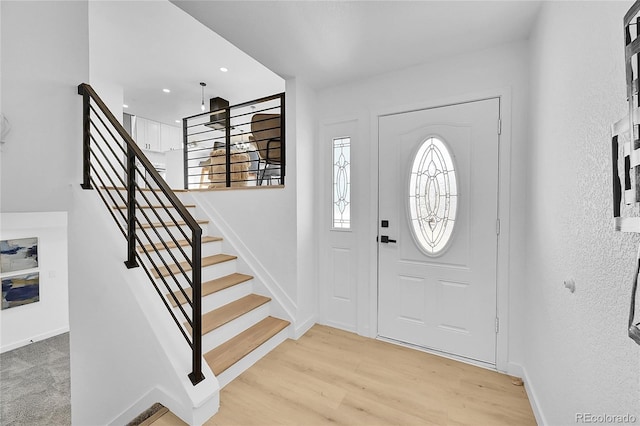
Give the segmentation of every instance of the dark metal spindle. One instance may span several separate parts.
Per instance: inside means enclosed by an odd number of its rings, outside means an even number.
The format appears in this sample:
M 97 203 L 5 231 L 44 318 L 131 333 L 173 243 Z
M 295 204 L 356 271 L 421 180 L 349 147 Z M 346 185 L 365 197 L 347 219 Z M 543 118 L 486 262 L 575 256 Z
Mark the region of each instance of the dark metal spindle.
M 135 235 L 136 225 L 135 216 L 136 212 L 135 191 L 136 186 L 135 181 L 135 165 L 136 157 L 134 152 L 129 145 L 127 152 L 127 168 L 126 172 L 127 182 L 127 227 L 128 257 L 125 265 L 129 268 L 133 268 L 139 266 L 136 260 L 136 255 L 135 251 L 136 245 Z

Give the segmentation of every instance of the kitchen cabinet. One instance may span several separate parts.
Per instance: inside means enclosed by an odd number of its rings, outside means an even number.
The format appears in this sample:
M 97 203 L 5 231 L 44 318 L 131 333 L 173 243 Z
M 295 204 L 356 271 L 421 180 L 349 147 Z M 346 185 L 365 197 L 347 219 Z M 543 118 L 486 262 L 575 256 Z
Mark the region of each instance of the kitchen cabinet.
M 161 142 L 162 151 L 169 151 L 174 150 L 181 149 L 183 140 L 182 128 L 165 124 L 161 124 L 161 138 L 160 136 Z
M 162 151 L 161 140 L 161 129 L 160 123 L 140 117 L 135 116 L 135 134 L 134 138 L 139 147 L 145 150 L 154 151 L 158 152 Z

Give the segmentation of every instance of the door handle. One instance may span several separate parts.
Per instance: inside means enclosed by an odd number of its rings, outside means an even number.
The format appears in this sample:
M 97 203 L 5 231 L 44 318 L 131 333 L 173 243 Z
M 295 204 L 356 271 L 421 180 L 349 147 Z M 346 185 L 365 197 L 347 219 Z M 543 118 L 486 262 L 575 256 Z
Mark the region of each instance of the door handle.
M 397 241 L 393 239 L 389 239 L 389 237 L 385 235 L 381 235 L 380 238 L 380 242 L 383 243 L 397 243 Z

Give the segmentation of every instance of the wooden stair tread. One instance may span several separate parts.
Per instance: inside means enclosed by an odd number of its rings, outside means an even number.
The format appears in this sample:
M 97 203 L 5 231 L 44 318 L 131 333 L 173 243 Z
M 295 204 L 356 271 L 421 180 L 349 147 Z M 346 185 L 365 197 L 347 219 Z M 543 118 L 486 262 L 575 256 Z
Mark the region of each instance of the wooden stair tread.
M 210 332 L 269 302 L 271 298 L 255 294 L 250 294 L 227 304 L 221 307 L 202 315 L 202 336 Z M 191 328 L 185 323 L 186 328 L 191 332 Z
M 158 250 L 165 250 L 164 244 L 160 243 L 154 244 L 148 244 L 143 246 L 147 251 L 151 251 L 155 249 Z M 205 236 L 200 239 L 202 244 L 213 242 L 222 241 L 222 237 Z M 182 247 L 190 245 L 187 240 L 178 240 L 178 245 Z M 166 242 L 166 244 L 169 249 L 176 248 L 177 244 L 173 241 L 169 241 L 171 242 Z M 138 247 L 138 252 L 144 253 L 143 247 Z
M 154 206 L 147 205 L 143 205 L 145 206 L 136 206 L 136 209 L 142 208 L 145 209 L 162 209 L 166 207 L 168 209 L 172 209 L 175 207 L 171 206 L 152 205 Z M 117 205 L 119 206 L 114 206 L 111 208 L 116 209 L 120 209 L 122 210 L 127 209 L 127 205 Z M 197 206 L 194 204 L 185 204 L 184 207 L 187 208 L 194 208 Z
M 253 276 L 238 273 L 234 273 L 229 275 L 202 283 L 202 297 L 206 296 L 225 289 L 249 280 L 253 279 Z M 174 294 L 179 303 L 182 304 L 186 303 L 186 299 L 180 290 L 174 292 Z M 173 307 L 177 306 L 176 300 L 169 294 L 167 296 Z M 191 288 L 186 288 L 185 292 L 191 299 L 192 290 Z
M 219 375 L 230 367 L 288 326 L 290 322 L 272 317 L 268 317 L 219 346 L 208 352 L 203 356 L 215 375 Z
M 163 225 L 168 227 L 175 226 L 186 226 L 186 223 L 183 221 L 178 221 L 174 222 L 172 221 L 169 221 L 165 222 L 158 222 L 148 223 L 142 224 L 142 228 L 159 228 L 163 227 Z M 196 223 L 201 224 L 206 224 L 210 222 L 207 220 L 196 220 Z
M 228 261 L 237 259 L 237 256 L 230 255 L 224 254 L 217 254 L 211 256 L 203 257 L 201 262 L 201 266 L 205 267 L 221 263 Z M 156 279 L 162 276 L 167 276 L 172 273 L 176 274 L 181 272 L 177 264 L 171 264 L 168 270 L 166 267 L 162 266 L 158 268 L 160 273 L 158 273 L 155 269 L 151 270 Z M 185 262 L 180 262 L 180 265 L 184 271 L 188 271 L 192 269 L 188 262 L 184 261 Z

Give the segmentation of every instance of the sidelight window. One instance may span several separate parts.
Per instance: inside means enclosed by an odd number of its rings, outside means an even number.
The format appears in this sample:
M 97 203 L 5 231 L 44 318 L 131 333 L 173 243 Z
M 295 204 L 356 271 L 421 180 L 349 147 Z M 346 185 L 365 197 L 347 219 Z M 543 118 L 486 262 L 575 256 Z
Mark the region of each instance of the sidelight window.
M 342 229 L 350 229 L 350 206 L 351 202 L 350 195 L 350 137 L 339 138 L 333 139 L 333 152 L 332 156 L 333 164 L 333 193 L 332 197 L 333 211 L 332 216 L 333 228 Z

